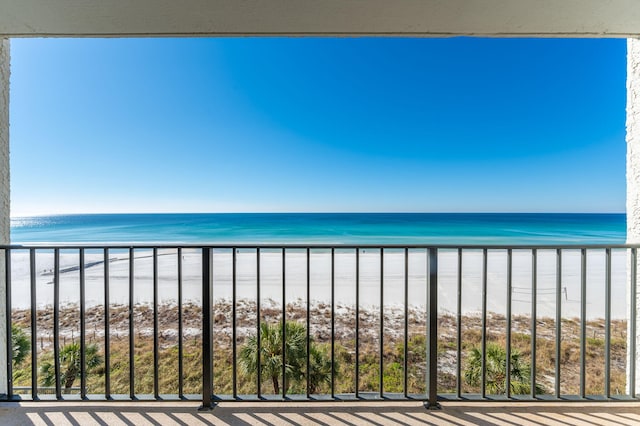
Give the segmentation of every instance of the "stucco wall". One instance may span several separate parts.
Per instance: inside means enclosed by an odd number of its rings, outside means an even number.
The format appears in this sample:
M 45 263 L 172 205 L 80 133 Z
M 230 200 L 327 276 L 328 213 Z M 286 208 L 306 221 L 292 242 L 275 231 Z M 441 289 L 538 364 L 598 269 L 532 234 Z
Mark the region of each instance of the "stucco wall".
M 640 39 L 628 39 L 627 46 L 627 166 L 627 243 L 640 244 Z M 640 346 L 638 339 L 638 332 L 635 337 L 628 333 L 629 339 L 634 338 L 637 342 L 635 355 L 636 371 L 640 371 L 638 357 Z M 640 384 L 640 375 L 636 374 L 636 389 Z M 631 303 L 627 303 L 628 309 L 627 318 L 630 318 Z M 630 365 L 632 353 L 628 352 L 627 365 Z M 637 322 L 636 330 L 640 332 L 640 322 Z M 631 302 L 630 291 L 626 298 Z M 638 306 L 637 298 L 633 302 Z M 640 267 L 637 267 L 638 272 L 640 272 Z M 640 284 L 640 279 L 636 282 Z M 640 290 L 636 293 L 640 295 Z
M 627 204 L 626 208 L 628 217 L 627 224 L 627 239 L 629 243 L 640 243 L 640 39 L 629 39 L 627 43 L 627 133 Z
M 9 228 L 10 224 L 9 203 L 9 76 L 10 72 L 9 39 L 0 39 L 0 244 L 9 244 Z M 4 302 L 6 300 L 5 263 L 4 255 L 0 255 L 0 367 L 0 394 L 7 394 L 8 385 L 5 366 L 7 362 L 5 347 L 7 341 L 6 328 L 6 306 Z
M 9 76 L 10 72 L 9 61 L 9 39 L 0 39 L 0 244 L 4 244 L 9 243 L 9 142 Z

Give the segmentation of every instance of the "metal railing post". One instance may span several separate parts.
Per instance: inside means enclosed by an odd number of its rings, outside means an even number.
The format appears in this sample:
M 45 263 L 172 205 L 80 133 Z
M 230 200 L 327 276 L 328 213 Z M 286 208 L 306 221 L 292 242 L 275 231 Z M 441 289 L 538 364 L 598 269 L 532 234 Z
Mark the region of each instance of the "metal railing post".
M 487 249 L 483 249 L 482 254 L 482 279 L 481 302 L 482 305 L 481 310 L 481 367 L 480 390 L 480 395 L 482 399 L 486 399 L 487 371 L 487 347 L 486 343 L 487 337 L 487 298 L 488 276 L 487 271 L 488 253 Z
M 31 320 L 30 324 L 31 330 L 31 360 L 32 364 L 31 371 L 31 390 L 32 400 L 38 400 L 38 384 L 37 380 L 38 370 L 37 332 L 37 310 L 36 279 L 36 250 L 32 247 L 29 251 L 29 271 L 30 293 Z
M 62 399 L 61 385 L 60 370 L 61 372 L 60 363 L 60 357 L 59 355 L 60 351 L 59 326 L 60 322 L 59 318 L 60 298 L 60 250 L 56 249 L 54 253 L 54 279 L 53 283 L 54 289 L 54 303 L 53 310 L 54 332 L 54 339 L 53 343 L 54 359 L 55 388 L 56 398 L 58 400 Z
M 135 330 L 134 315 L 135 265 L 135 251 L 133 247 L 129 247 L 129 274 L 128 278 L 129 290 L 128 300 L 129 306 L 128 316 L 129 328 L 129 390 L 131 400 L 136 400 L 135 389 Z
M 581 248 L 581 269 L 580 278 L 581 282 L 580 311 L 580 356 L 579 360 L 580 366 L 580 376 L 579 395 L 581 399 L 586 399 L 586 371 L 587 373 L 586 364 L 586 325 L 587 317 L 586 319 L 587 291 L 587 252 L 585 248 Z
M 86 290 L 85 267 L 85 251 L 82 247 L 79 251 L 79 274 L 80 296 L 80 375 L 80 395 L 81 399 L 86 399 L 87 383 L 86 352 L 86 320 L 85 316 L 86 310 Z
M 537 249 L 532 249 L 532 266 L 531 311 L 531 362 L 530 381 L 531 385 L 530 390 L 530 395 L 531 399 L 536 399 L 536 382 L 537 370 L 536 366 L 537 354 L 537 303 L 538 281 L 538 270 Z
M 213 303 L 211 275 L 211 248 L 203 248 L 202 251 L 202 339 L 202 370 L 203 374 L 202 381 L 203 385 L 202 394 L 202 404 L 199 408 L 200 411 L 212 410 L 216 405 L 212 400 L 213 391 L 212 370 L 213 353 L 212 336 L 212 307 Z
M 177 274 L 178 296 L 178 395 L 179 399 L 184 399 L 184 379 L 183 356 L 184 351 L 183 348 L 183 297 L 182 266 L 183 259 L 182 248 L 177 248 Z
M 629 380 L 628 379 L 629 394 L 631 398 L 636 399 L 636 358 L 637 354 L 636 350 L 637 334 L 636 330 L 637 322 L 637 260 L 637 248 L 631 248 L 631 277 L 630 300 L 630 322 L 628 334 L 629 334 L 629 358 L 628 367 L 630 370 L 628 374 Z
M 438 250 L 435 248 L 428 248 L 428 280 L 427 284 L 428 302 L 428 360 L 427 376 L 428 392 L 428 399 L 424 406 L 429 410 L 442 409 L 437 400 L 437 323 L 438 305 L 437 301 L 438 279 Z
M 360 384 L 359 380 L 360 362 L 360 353 L 359 349 L 360 345 L 360 288 L 360 262 L 359 257 L 360 249 L 356 248 L 355 253 L 355 356 L 354 363 L 355 367 L 354 374 L 355 385 L 354 394 L 356 399 L 359 399 L 359 390 Z
M 237 255 L 238 249 L 232 247 L 232 389 L 233 399 L 238 399 L 237 379 L 238 375 L 237 366 L 237 306 Z
M 11 292 L 11 250 L 7 248 L 4 251 L 5 271 L 4 269 L 5 277 L 5 314 L 6 336 L 7 342 L 6 347 L 7 373 L 7 393 L 6 398 L 10 401 L 13 397 L 13 346 L 11 342 L 13 341 L 12 334 L 12 323 Z
M 409 253 L 409 249 L 405 247 L 404 252 L 404 334 L 403 339 L 404 343 L 403 354 L 403 382 L 404 398 L 408 398 L 408 353 L 409 335 L 408 331 L 409 323 L 408 314 L 409 310 L 408 305 L 409 307 L 409 259 L 408 261 Z
M 282 359 L 282 400 L 286 400 L 287 383 L 286 364 L 287 366 L 286 340 L 287 336 L 286 327 L 286 249 L 282 248 L 282 321 L 282 345 L 281 349 Z
M 605 252 L 606 259 L 605 286 L 605 390 L 605 398 L 610 400 L 611 396 L 610 382 L 611 362 L 611 281 L 612 277 L 611 270 L 611 249 L 607 248 Z
M 335 340 L 336 336 L 335 329 L 335 248 L 331 248 L 331 277 L 330 281 L 331 313 L 330 317 L 331 319 L 331 368 L 330 391 L 331 399 L 335 401 L 336 362 L 335 364 Z
M 562 249 L 557 249 L 556 254 L 556 306 L 555 329 L 555 382 L 554 387 L 556 399 L 560 399 L 561 391 L 561 378 L 562 344 L 562 272 Z
M 511 399 L 511 375 L 512 367 L 511 360 L 512 356 L 511 345 L 512 340 L 511 336 L 512 328 L 512 313 L 513 291 L 513 252 L 510 247 L 507 251 L 507 287 L 506 310 L 505 356 L 505 374 L 506 372 L 505 381 L 505 394 L 507 399 Z
M 462 291 L 462 271 L 463 265 L 462 260 L 463 252 L 461 248 L 457 248 L 457 282 L 456 323 L 456 397 L 460 400 L 462 387 L 461 375 L 462 347 Z
M 103 250 L 104 270 L 104 330 L 104 354 L 105 376 L 105 399 L 110 400 L 112 399 L 111 394 L 111 368 L 110 319 L 110 295 L 109 291 L 110 289 L 109 274 L 110 276 L 109 267 L 109 249 L 105 247 Z

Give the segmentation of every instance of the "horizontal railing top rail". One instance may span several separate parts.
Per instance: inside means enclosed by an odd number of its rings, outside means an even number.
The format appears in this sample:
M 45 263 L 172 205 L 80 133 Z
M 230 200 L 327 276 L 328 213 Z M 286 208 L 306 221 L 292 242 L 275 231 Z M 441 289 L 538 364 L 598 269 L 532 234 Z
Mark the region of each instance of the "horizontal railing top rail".
M 106 248 L 115 249 L 174 249 L 178 248 L 197 249 L 205 248 L 226 249 L 280 249 L 284 248 L 297 249 L 402 249 L 433 249 L 454 250 L 458 249 L 479 250 L 485 249 L 492 250 L 528 250 L 535 249 L 539 250 L 568 249 L 625 249 L 640 248 L 640 243 L 636 244 L 573 243 L 559 244 L 426 244 L 368 244 L 350 243 L 338 244 L 320 243 L 316 244 L 290 243 L 242 243 L 238 244 L 222 243 L 179 243 L 175 244 L 169 243 L 119 243 L 81 243 L 77 242 L 57 243 L 36 242 L 34 243 L 0 245 L 0 250 L 10 249 L 15 250 L 42 249 L 102 249 Z

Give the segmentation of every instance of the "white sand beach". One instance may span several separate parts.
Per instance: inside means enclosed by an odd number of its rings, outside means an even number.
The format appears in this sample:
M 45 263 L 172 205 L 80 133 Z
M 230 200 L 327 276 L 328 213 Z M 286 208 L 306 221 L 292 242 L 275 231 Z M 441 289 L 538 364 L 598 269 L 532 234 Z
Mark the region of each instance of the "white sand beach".
M 580 317 L 581 267 L 579 250 L 562 250 L 561 309 L 564 318 Z M 554 317 L 556 309 L 556 250 L 539 250 L 537 260 L 537 317 Z M 464 250 L 462 261 L 462 313 L 467 314 L 480 313 L 482 305 L 482 250 Z M 489 250 L 487 262 L 487 311 L 504 314 L 506 312 L 507 292 L 507 255 L 505 250 Z M 587 318 L 603 318 L 605 310 L 605 250 L 590 250 L 587 257 Z M 531 312 L 532 258 L 530 250 L 513 250 L 513 285 L 512 314 L 527 314 Z M 380 304 L 380 250 L 366 249 L 359 254 L 359 298 L 361 307 L 374 307 Z M 438 303 L 440 312 L 455 313 L 457 308 L 458 257 L 456 250 L 439 250 Z M 356 298 L 356 256 L 353 250 L 337 249 L 335 253 L 335 305 L 354 305 Z M 384 305 L 393 308 L 404 304 L 405 259 L 403 251 L 390 249 L 384 252 Z M 277 305 L 282 302 L 283 262 L 281 251 L 263 249 L 260 258 L 260 295 L 262 301 L 273 300 Z M 310 301 L 330 303 L 331 298 L 331 256 L 329 250 L 311 250 L 310 260 Z M 127 304 L 129 299 L 129 251 L 112 249 L 109 256 L 109 275 L 110 303 Z M 307 260 L 305 251 L 293 249 L 286 251 L 286 303 L 306 299 Z M 79 258 L 77 250 L 63 250 L 60 257 L 60 299 L 62 306 L 79 302 Z M 28 250 L 12 252 L 12 308 L 28 308 L 30 301 L 30 267 Z M 627 252 L 622 249 L 612 251 L 612 318 L 624 318 L 626 314 L 627 288 Z M 425 250 L 409 250 L 408 273 L 409 304 L 415 307 L 426 306 L 426 282 L 427 258 Z M 87 250 L 85 257 L 86 302 L 89 306 L 104 304 L 104 259 L 102 251 Z M 153 299 L 153 259 L 151 250 L 137 249 L 134 258 L 134 303 L 151 303 Z M 243 249 L 236 253 L 236 299 L 255 300 L 257 289 L 255 250 Z M 160 303 L 166 303 L 177 300 L 177 250 L 161 249 L 158 253 L 158 286 Z M 201 255 L 199 250 L 184 249 L 182 255 L 183 301 L 201 301 Z M 38 250 L 36 258 L 36 293 L 38 307 L 53 305 L 53 251 Z M 215 300 L 232 298 L 232 254 L 230 250 L 213 250 L 213 292 Z

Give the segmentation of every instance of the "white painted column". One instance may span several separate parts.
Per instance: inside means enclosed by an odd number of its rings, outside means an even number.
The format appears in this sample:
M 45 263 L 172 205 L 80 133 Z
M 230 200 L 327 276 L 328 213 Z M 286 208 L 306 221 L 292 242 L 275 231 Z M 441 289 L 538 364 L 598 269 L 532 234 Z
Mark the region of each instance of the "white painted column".
M 10 39 L 0 38 L 0 244 L 8 244 L 10 239 L 10 207 L 9 158 L 9 86 L 10 64 Z M 8 390 L 8 378 L 6 372 L 8 344 L 6 330 L 6 296 L 7 284 L 5 280 L 5 262 L 4 255 L 0 255 L 0 395 L 6 395 Z
M 627 220 L 627 242 L 631 244 L 640 244 L 640 39 L 627 39 L 627 113 L 626 117 L 627 163 L 627 202 L 626 206 Z M 640 388 L 639 361 L 638 350 L 640 346 L 640 341 L 638 334 L 640 330 L 640 322 L 636 321 L 636 336 L 631 336 L 631 324 L 628 320 L 627 359 L 627 367 L 634 361 L 636 366 L 636 393 Z M 631 300 L 630 287 L 627 296 L 627 318 L 631 319 L 631 307 L 634 303 L 639 314 L 638 298 Z M 631 339 L 635 339 L 636 345 L 636 354 L 631 354 Z M 629 368 L 627 374 L 627 393 L 630 389 L 629 384 Z M 640 295 L 640 290 L 637 284 L 637 295 Z M 631 283 L 630 268 L 628 276 Z M 640 266 L 636 269 L 640 273 Z M 636 281 L 640 285 L 640 278 Z

